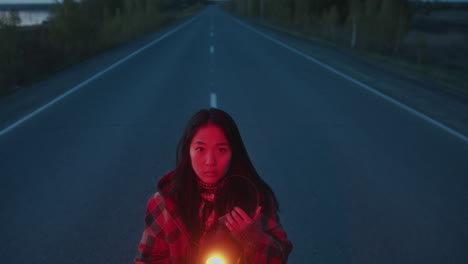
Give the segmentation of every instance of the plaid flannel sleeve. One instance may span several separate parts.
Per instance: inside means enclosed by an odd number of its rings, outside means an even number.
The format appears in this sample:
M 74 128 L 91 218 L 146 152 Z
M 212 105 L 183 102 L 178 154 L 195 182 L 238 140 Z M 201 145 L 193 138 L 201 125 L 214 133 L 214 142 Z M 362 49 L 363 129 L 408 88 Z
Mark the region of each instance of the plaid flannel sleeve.
M 282 264 L 287 263 L 288 256 L 292 250 L 292 243 L 287 238 L 286 232 L 283 229 L 279 221 L 279 217 L 276 213 L 272 213 L 269 217 L 262 214 L 259 218 L 243 230 L 234 234 L 234 237 L 244 245 L 244 264 Z
M 164 207 L 161 196 L 159 194 L 155 194 L 148 200 L 145 218 L 145 228 L 140 242 L 138 248 L 138 253 L 134 260 L 135 264 L 167 264 L 171 263 L 169 246 L 165 238 L 165 233 L 163 229 L 157 221 L 158 217 L 162 217 Z

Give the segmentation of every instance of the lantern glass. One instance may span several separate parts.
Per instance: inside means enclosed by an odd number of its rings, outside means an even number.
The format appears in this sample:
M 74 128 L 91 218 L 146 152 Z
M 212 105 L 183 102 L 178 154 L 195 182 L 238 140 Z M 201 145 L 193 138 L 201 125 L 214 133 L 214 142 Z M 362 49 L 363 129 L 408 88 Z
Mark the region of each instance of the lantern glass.
M 224 262 L 222 257 L 220 256 L 214 255 L 216 256 L 212 256 L 207 259 L 206 264 L 225 264 L 225 262 Z

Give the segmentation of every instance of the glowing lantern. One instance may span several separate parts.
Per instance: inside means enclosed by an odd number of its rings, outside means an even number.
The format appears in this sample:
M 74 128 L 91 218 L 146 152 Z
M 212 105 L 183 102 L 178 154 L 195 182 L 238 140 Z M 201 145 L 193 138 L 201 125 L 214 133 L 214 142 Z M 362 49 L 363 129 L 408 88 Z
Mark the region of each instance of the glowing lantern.
M 206 262 L 206 264 L 225 264 L 225 263 L 221 257 L 214 255 L 216 256 L 209 257 Z
M 206 264 L 238 264 L 240 260 L 241 252 L 241 248 L 233 238 L 232 238 L 229 230 L 222 226 L 219 226 L 217 230 L 209 235 L 202 244 L 200 250 L 201 263 Z

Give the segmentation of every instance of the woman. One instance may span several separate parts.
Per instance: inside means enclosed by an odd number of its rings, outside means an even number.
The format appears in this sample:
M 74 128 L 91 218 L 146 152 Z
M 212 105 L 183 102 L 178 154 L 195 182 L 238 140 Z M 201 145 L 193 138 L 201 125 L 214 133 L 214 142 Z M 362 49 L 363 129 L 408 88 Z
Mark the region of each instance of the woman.
M 239 251 L 238 263 L 250 264 L 273 263 L 286 263 L 292 246 L 280 224 L 277 213 L 278 209 L 278 202 L 271 188 L 258 175 L 249 158 L 236 124 L 226 112 L 218 109 L 199 110 L 190 120 L 177 147 L 177 167 L 162 177 L 158 184 L 158 191 L 148 201 L 145 220 L 145 227 L 134 263 L 206 263 L 200 253 L 214 235 L 224 228 Z

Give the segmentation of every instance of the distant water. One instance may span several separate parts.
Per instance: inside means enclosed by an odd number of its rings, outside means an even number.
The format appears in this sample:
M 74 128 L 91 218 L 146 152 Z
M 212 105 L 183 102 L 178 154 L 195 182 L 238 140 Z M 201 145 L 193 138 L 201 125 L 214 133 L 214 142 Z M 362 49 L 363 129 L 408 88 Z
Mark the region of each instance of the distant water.
M 21 10 L 20 9 L 19 14 L 21 21 L 20 26 L 26 26 L 40 24 L 44 21 L 48 19 L 50 13 L 46 10 Z M 0 10 L 0 17 L 4 17 L 8 15 L 8 11 L 4 11 Z

